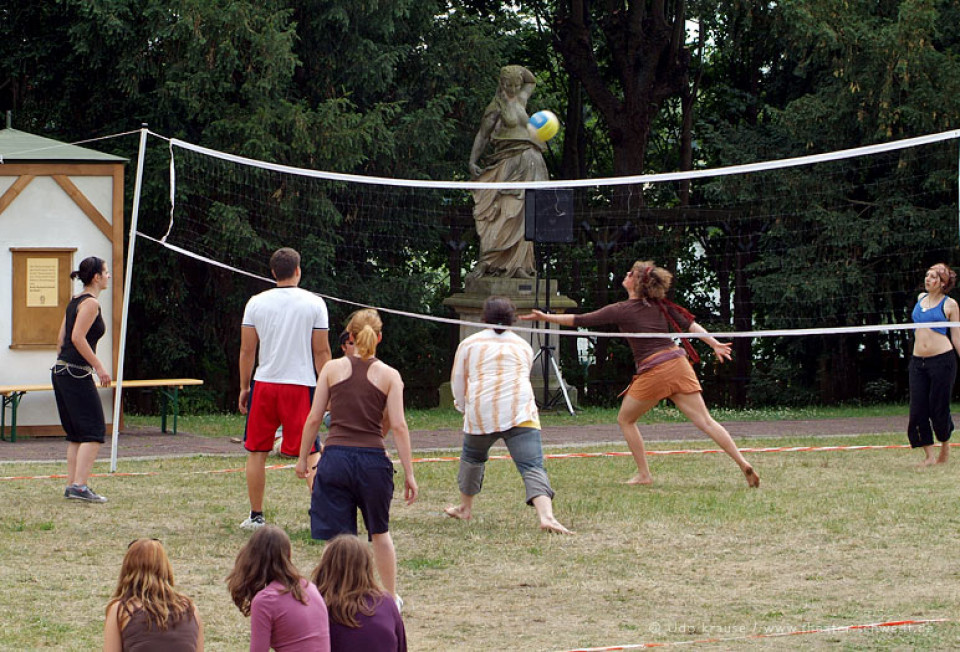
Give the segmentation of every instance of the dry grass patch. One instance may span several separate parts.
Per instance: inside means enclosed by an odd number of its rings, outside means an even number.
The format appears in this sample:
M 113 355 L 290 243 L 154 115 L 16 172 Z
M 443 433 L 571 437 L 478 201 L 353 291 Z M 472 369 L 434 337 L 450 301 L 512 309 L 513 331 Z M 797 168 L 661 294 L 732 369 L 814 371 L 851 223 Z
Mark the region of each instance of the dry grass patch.
M 741 637 L 753 634 L 904 619 L 956 618 L 960 586 L 954 550 L 960 515 L 946 498 L 957 495 L 960 464 L 919 473 L 912 468 L 917 456 L 907 451 L 885 451 L 750 454 L 763 479 L 763 488 L 752 492 L 730 460 L 715 454 L 656 457 L 651 462 L 657 485 L 644 489 L 621 484 L 631 473 L 628 457 L 549 460 L 558 518 L 579 533 L 571 538 L 539 533 L 532 508 L 523 505 L 523 485 L 510 461 L 491 461 L 473 521 L 466 523 L 442 517 L 442 509 L 456 499 L 456 463 L 425 463 L 416 467 L 422 498 L 414 507 L 395 505 L 392 526 L 400 562 L 400 583 L 411 650 L 559 650 L 579 647 Z M 158 475 L 97 478 L 92 486 L 111 500 L 106 506 L 66 503 L 59 480 L 0 481 L 4 517 L 0 526 L 0 609 L 0 649 L 90 650 L 100 645 L 104 605 L 111 594 L 127 542 L 142 535 L 160 538 L 168 548 L 180 587 L 197 601 L 206 626 L 208 650 L 239 650 L 248 646 L 248 624 L 229 600 L 223 580 L 247 534 L 236 528 L 247 512 L 244 474 L 209 471 L 242 467 L 242 458 L 197 458 L 121 463 L 121 471 L 154 472 Z M 925 627 L 722 643 L 736 648 L 950 648 L 960 639 L 960 625 L 955 622 Z M 323 546 L 309 539 L 307 490 L 290 469 L 268 472 L 266 519 L 287 529 L 294 542 L 294 562 L 307 574 L 318 560 Z M 60 465 L 3 464 L 2 476 L 61 473 Z M 865 437 L 836 443 L 888 443 L 893 438 Z M 829 444 L 821 439 L 787 443 Z

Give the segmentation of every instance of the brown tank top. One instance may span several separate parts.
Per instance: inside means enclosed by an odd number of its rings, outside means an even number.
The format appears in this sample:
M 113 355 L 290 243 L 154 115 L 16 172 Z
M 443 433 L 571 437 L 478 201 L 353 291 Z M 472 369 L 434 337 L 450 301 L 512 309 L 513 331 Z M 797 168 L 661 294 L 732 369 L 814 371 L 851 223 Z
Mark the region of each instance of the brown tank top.
M 190 612 L 177 619 L 168 621 L 167 629 L 161 631 L 149 622 L 146 612 L 142 609 L 137 609 L 132 614 L 126 625 L 121 631 L 122 647 L 123 652 L 195 652 L 199 630 L 197 621 Z
M 364 360 L 354 356 L 349 356 L 353 372 L 350 377 L 330 387 L 330 407 L 331 421 L 325 445 L 333 445 L 359 447 L 385 448 L 382 430 L 382 422 L 387 396 L 367 379 L 367 374 L 372 364 L 378 360 L 374 357 Z

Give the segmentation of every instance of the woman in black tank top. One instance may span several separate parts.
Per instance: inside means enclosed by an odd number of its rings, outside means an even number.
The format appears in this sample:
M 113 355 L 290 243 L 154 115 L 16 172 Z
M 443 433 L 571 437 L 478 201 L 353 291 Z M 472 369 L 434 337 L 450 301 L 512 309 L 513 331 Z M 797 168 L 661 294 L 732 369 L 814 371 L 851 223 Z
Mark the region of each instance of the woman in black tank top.
M 64 492 L 64 498 L 103 504 L 107 499 L 92 491 L 87 484 L 90 472 L 105 437 L 105 421 L 101 402 L 93 377 L 94 373 L 102 387 L 110 387 L 111 375 L 96 355 L 96 345 L 106 331 L 97 297 L 109 286 L 110 273 L 104 260 L 96 257 L 88 257 L 82 261 L 78 270 L 71 273 L 70 279 L 80 279 L 84 285 L 83 290 L 69 302 L 58 336 L 57 360 L 52 369 L 52 379 L 59 415 L 68 442 L 67 459 L 67 486 Z

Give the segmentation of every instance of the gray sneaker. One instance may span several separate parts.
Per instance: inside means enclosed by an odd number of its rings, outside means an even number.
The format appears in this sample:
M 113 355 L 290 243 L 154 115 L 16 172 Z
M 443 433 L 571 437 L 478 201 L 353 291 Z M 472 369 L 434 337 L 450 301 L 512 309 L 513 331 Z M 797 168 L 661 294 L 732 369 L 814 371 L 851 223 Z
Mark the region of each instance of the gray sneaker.
M 65 497 L 69 499 L 81 500 L 86 502 L 97 503 L 107 503 L 107 498 L 99 495 L 90 489 L 87 485 L 82 486 L 69 486 L 65 491 Z
M 256 530 L 266 525 L 265 520 L 263 516 L 257 516 L 255 517 L 249 517 L 240 524 L 240 528 L 246 530 Z

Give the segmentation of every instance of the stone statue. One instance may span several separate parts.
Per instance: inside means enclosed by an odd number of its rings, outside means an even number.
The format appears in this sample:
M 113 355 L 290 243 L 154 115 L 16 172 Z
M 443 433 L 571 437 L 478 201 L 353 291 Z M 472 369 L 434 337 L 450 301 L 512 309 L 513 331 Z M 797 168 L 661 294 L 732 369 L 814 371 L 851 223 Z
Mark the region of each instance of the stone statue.
M 528 124 L 526 105 L 536 86 L 536 77 L 523 66 L 512 65 L 501 68 L 498 91 L 485 110 L 470 156 L 469 167 L 473 180 L 488 182 L 511 182 L 548 180 L 548 172 L 542 155 L 545 145 Z M 524 212 L 525 194 L 524 189 L 482 189 L 473 191 L 475 224 L 480 240 L 480 259 L 467 278 L 478 278 L 486 276 L 526 278 L 534 278 L 535 268 L 533 244 L 524 240 L 525 224 Z M 477 163 L 489 146 L 493 146 L 485 159 L 487 165 L 484 169 Z

